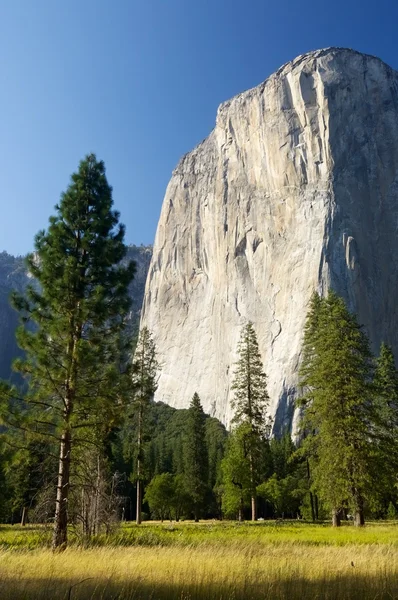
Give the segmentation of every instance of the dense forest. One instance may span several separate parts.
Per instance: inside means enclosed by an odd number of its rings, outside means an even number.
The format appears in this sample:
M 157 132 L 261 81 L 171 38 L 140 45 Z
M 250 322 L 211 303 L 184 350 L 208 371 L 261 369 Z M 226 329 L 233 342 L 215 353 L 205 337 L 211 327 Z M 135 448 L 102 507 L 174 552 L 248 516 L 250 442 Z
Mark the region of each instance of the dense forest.
M 217 419 L 204 414 L 198 394 L 187 400 L 188 408 L 181 411 L 153 401 L 159 369 L 155 343 L 146 327 L 138 333 L 131 323 L 132 302 L 129 296 L 137 265 L 130 259 L 118 213 L 112 209 L 112 196 L 103 165 L 92 154 L 82 161 L 47 228 L 36 235 L 35 252 L 27 258 L 27 266 L 35 282 L 13 292 L 11 302 L 21 322 L 16 337 L 21 354 L 12 367 L 20 379 L 0 383 L 0 521 L 10 523 L 29 521 L 54 524 L 53 548 L 65 547 L 70 526 L 86 537 L 112 529 L 122 520 L 167 519 L 232 519 L 303 518 L 315 521 L 331 517 L 337 527 L 343 518 L 353 518 L 356 525 L 363 525 L 366 517 L 381 518 L 395 516 L 397 504 L 398 426 L 398 375 L 392 350 L 383 344 L 378 359 L 372 356 L 366 335 L 343 301 L 331 291 L 325 299 L 314 293 L 311 300 L 304 335 L 298 406 L 301 426 L 293 441 L 288 430 L 279 439 L 271 436 L 272 422 L 269 418 L 266 370 L 260 356 L 255 329 L 250 321 L 242 328 L 237 362 L 233 367 L 234 415 L 229 432 Z

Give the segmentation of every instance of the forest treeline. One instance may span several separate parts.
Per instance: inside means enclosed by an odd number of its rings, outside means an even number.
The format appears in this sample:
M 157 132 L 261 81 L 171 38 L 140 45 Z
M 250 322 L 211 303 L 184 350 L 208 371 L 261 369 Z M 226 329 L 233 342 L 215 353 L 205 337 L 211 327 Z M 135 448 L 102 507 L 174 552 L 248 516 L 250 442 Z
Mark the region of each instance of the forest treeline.
M 233 415 L 230 432 L 216 419 L 204 413 L 199 396 L 195 392 L 188 409 L 178 410 L 153 401 L 160 369 L 155 344 L 150 331 L 144 326 L 135 340 L 127 323 L 131 304 L 128 290 L 135 273 L 134 263 L 125 260 L 124 228 L 113 208 L 112 191 L 106 179 L 104 164 L 91 154 L 81 162 L 47 227 L 35 237 L 35 252 L 26 259 L 32 282 L 24 294 L 15 292 L 11 300 L 21 319 L 16 338 L 24 356 L 13 363 L 24 385 L 0 384 L 0 519 L 5 522 L 30 521 L 53 523 L 53 549 L 66 548 L 69 530 L 73 525 L 84 539 L 115 527 L 122 519 L 155 519 L 212 518 L 303 518 L 315 520 L 331 517 L 337 527 L 343 518 L 353 518 L 356 525 L 364 525 L 366 515 L 376 518 L 395 517 L 397 502 L 398 438 L 398 375 L 392 350 L 383 343 L 378 359 L 372 356 L 367 336 L 341 298 L 331 291 L 325 299 L 314 293 L 309 308 L 304 335 L 299 397 L 300 425 L 294 443 L 288 431 L 279 439 L 272 437 L 267 380 L 252 322 L 244 325 L 237 350 L 238 359 L 233 368 Z

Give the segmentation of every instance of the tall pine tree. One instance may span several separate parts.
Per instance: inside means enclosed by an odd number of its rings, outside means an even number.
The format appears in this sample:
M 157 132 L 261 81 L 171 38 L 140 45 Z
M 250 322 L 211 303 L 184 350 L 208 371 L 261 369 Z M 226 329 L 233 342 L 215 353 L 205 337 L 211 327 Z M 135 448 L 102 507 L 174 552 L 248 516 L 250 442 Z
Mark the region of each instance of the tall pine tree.
M 137 429 L 136 464 L 136 483 L 137 487 L 136 504 L 136 523 L 141 525 L 143 475 L 144 457 L 143 449 L 144 445 L 145 421 L 148 415 L 150 403 L 153 397 L 157 387 L 157 374 L 159 367 L 156 356 L 156 349 L 154 341 L 148 327 L 143 327 L 140 332 L 137 345 L 134 356 L 132 368 L 133 410 L 133 416 L 136 420 Z
M 391 484 L 396 482 L 398 470 L 398 371 L 395 365 L 395 358 L 391 348 L 382 342 L 379 356 L 376 360 L 374 383 L 375 389 L 375 401 L 378 412 L 377 433 L 377 456 L 379 460 L 379 469 L 378 486 L 386 505 L 392 501 L 397 502 L 396 485 Z
M 364 501 L 371 496 L 374 471 L 374 424 L 377 417 L 373 401 L 372 372 L 372 358 L 367 337 L 353 315 L 348 312 L 345 302 L 331 291 L 326 299 L 313 295 L 305 329 L 303 359 L 301 370 L 301 385 L 305 391 L 305 397 L 300 401 L 303 408 L 302 430 L 304 434 L 303 448 L 311 462 L 314 486 L 321 497 L 332 510 L 334 524 L 339 525 L 339 513 L 343 507 L 349 509 L 355 514 L 355 525 L 364 524 Z
M 245 442 L 245 449 L 249 463 L 251 487 L 251 499 L 252 521 L 256 520 L 257 515 L 256 489 L 261 480 L 260 470 L 262 443 L 269 433 L 270 421 L 266 416 L 269 400 L 266 383 L 266 378 L 260 354 L 256 335 L 253 325 L 250 321 L 242 330 L 238 348 L 239 358 L 237 362 L 232 388 L 235 393 L 231 404 L 235 414 L 232 420 L 233 425 L 249 424 L 249 432 L 244 436 Z
M 248 442 L 252 435 L 251 426 L 247 423 L 242 423 L 233 429 L 227 441 L 225 455 L 221 463 L 222 481 L 222 505 L 223 513 L 229 518 L 237 518 L 241 522 L 244 518 L 244 509 L 250 505 L 252 496 L 252 476 L 250 468 L 250 461 L 248 455 Z
M 208 489 L 208 455 L 206 441 L 205 416 L 198 394 L 196 392 L 192 399 L 188 410 L 185 441 L 184 448 L 184 472 L 186 489 L 191 499 L 195 522 L 199 521 L 200 513 L 204 505 L 206 493 Z
M 55 215 L 51 217 L 48 229 L 39 232 L 35 239 L 35 252 L 27 258 L 28 268 L 38 285 L 29 286 L 25 297 L 14 294 L 14 305 L 20 311 L 22 324 L 18 332 L 18 341 L 27 358 L 16 361 L 14 367 L 27 378 L 29 389 L 24 399 L 28 421 L 23 424 L 36 437 L 51 436 L 59 445 L 59 458 L 53 540 L 53 549 L 67 546 L 68 504 L 73 457 L 79 445 L 86 442 L 86 430 L 112 423 L 120 400 L 121 386 L 121 355 L 124 351 L 121 342 L 129 305 L 128 286 L 134 275 L 134 264 L 123 264 L 127 249 L 124 243 L 124 226 L 119 223 L 119 214 L 112 209 L 112 191 L 106 179 L 104 163 L 91 154 L 82 161 L 67 190 L 62 196 Z
M 375 380 L 376 393 L 380 400 L 380 410 L 382 411 L 384 420 L 389 426 L 394 428 L 398 427 L 398 371 L 395 365 L 395 358 L 391 347 L 382 343 L 380 349 L 380 356 L 376 359 Z

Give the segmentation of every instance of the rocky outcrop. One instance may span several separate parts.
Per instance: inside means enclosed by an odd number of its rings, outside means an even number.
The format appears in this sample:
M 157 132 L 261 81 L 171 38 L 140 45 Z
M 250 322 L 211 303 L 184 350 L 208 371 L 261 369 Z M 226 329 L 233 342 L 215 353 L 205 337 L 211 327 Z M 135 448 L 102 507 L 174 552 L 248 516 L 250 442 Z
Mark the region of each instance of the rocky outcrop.
M 30 280 L 27 273 L 23 257 L 14 257 L 3 251 L 0 255 L 0 379 L 6 379 L 10 378 L 12 361 L 21 354 L 15 339 L 15 332 L 18 322 L 18 314 L 10 307 L 9 296 L 13 290 L 23 293 Z M 152 247 L 130 245 L 128 251 L 126 260 L 134 260 L 136 264 L 136 273 L 133 281 L 130 286 L 130 293 L 132 301 L 129 322 L 131 333 L 134 335 L 138 329 L 146 278 L 152 254 Z
M 159 222 L 146 288 L 142 322 L 153 331 L 162 367 L 156 398 L 177 407 L 187 406 L 195 390 L 199 393 L 206 410 L 226 423 L 230 420 L 231 381 L 240 329 L 248 319 L 254 322 L 266 371 L 276 432 L 292 422 L 304 321 L 311 292 L 316 289 L 323 293 L 331 286 L 345 297 L 365 326 L 376 352 L 382 339 L 391 344 L 398 355 L 398 339 L 396 299 L 398 289 L 398 74 L 377 58 L 345 49 L 332 48 L 304 54 L 286 65 L 260 85 L 219 106 L 215 128 L 205 141 L 181 159 L 168 185 Z

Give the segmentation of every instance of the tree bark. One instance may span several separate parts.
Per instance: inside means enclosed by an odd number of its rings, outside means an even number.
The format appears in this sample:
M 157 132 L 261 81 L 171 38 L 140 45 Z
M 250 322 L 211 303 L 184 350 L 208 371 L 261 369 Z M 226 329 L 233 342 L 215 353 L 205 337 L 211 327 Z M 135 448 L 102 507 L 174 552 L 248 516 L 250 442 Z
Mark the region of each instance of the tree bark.
M 99 534 L 99 522 L 100 518 L 99 514 L 100 510 L 100 485 L 101 481 L 100 464 L 100 456 L 98 452 L 97 457 L 97 473 L 95 493 L 94 515 L 93 524 L 93 531 L 94 535 Z
M 340 509 L 338 509 L 334 508 L 333 510 L 332 508 L 332 523 L 333 527 L 340 527 L 341 525 L 341 514 Z
M 365 525 L 364 510 L 364 504 L 362 496 L 358 494 L 357 497 L 357 506 L 354 515 L 354 526 L 360 527 Z
M 252 516 L 251 519 L 252 521 L 256 521 L 257 519 L 257 514 L 256 497 L 254 496 L 252 496 L 251 501 L 251 512 Z
M 137 479 L 137 491 L 136 500 L 137 504 L 136 511 L 136 524 L 139 525 L 142 523 L 142 512 L 141 508 L 142 496 L 142 483 L 140 479 Z M 140 476 L 138 472 L 138 467 L 137 469 L 137 474 L 138 478 Z M 138 462 L 137 460 L 137 468 L 138 466 L 139 460 Z
M 27 514 L 28 510 L 26 506 L 24 506 L 22 511 L 21 522 L 21 526 L 25 526 L 27 517 Z
M 142 441 L 142 409 L 142 399 L 140 402 L 138 414 L 138 431 L 137 448 L 138 452 L 137 459 L 137 486 L 136 509 L 136 524 L 139 525 L 142 523 L 142 492 L 141 469 L 141 463 Z
M 319 503 L 317 494 L 316 493 L 314 497 L 315 501 L 315 516 L 316 520 L 319 520 Z
M 313 492 L 309 491 L 310 500 L 311 510 L 312 522 L 314 522 L 316 521 L 315 512 L 314 498 L 312 493 Z
M 240 500 L 240 504 L 239 508 L 238 517 L 239 522 L 243 522 L 243 499 L 241 496 Z
M 60 447 L 55 513 L 52 546 L 53 551 L 66 548 L 67 544 L 68 510 L 68 501 L 70 485 L 70 467 L 71 461 L 72 439 L 70 425 L 70 420 L 73 413 L 75 399 L 78 365 L 77 349 L 78 343 L 81 338 L 82 326 L 79 319 L 75 314 L 71 319 L 70 324 L 71 337 L 68 343 L 67 354 L 70 361 L 67 376 L 65 380 L 65 386 L 64 411 L 63 416 L 64 428 L 61 436 Z M 76 308 L 78 314 L 80 310 L 79 301 Z
M 354 516 L 354 525 L 357 526 L 363 526 L 365 525 L 365 521 L 363 509 L 357 511 L 356 512 Z
M 251 501 L 251 520 L 256 522 L 257 517 L 256 506 L 255 483 L 255 479 L 254 466 L 252 448 L 250 448 L 249 453 L 250 476 L 251 486 L 252 490 Z M 253 440 L 250 440 L 250 443 L 253 443 Z
M 70 476 L 71 440 L 71 435 L 69 429 L 65 429 L 61 437 L 59 462 L 56 503 L 53 537 L 52 546 L 53 550 L 61 549 L 65 549 L 67 544 L 68 508 L 68 503 Z
M 309 492 L 311 509 L 312 521 L 315 522 L 316 518 L 315 519 L 315 514 L 314 499 L 312 491 L 310 490 Z M 307 474 L 308 483 L 310 486 L 310 470 L 309 461 L 308 459 L 306 460 Z

